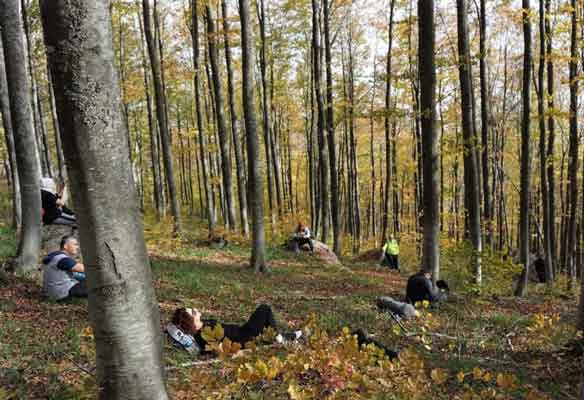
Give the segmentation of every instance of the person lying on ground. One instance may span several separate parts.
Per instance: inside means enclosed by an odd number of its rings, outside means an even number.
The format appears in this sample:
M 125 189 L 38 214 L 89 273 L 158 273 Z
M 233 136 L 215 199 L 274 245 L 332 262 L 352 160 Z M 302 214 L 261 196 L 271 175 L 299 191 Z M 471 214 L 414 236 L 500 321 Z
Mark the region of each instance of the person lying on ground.
M 446 300 L 447 294 L 446 294 L 449 290 L 447 283 L 442 280 L 437 281 L 435 287 L 432 283 L 432 274 L 428 271 L 422 270 L 413 275 L 408 279 L 406 291 L 406 301 L 411 304 L 416 305 L 417 302 L 428 301 L 431 305 L 436 305 Z
M 382 252 L 383 252 L 381 265 L 389 267 L 389 269 L 395 269 L 399 271 L 399 245 L 397 241 L 394 236 L 395 235 L 390 235 L 389 239 L 386 242 L 382 248 Z
M 67 235 L 62 238 L 60 245 L 60 250 L 48 254 L 43 260 L 43 293 L 50 298 L 59 301 L 66 300 L 75 297 L 88 297 L 88 292 L 85 277 L 85 270 L 84 265 L 80 263 L 75 259 L 79 253 L 79 245 L 77 240 L 73 236 Z
M 406 302 L 401 302 L 396 300 L 391 297 L 387 296 L 382 296 L 377 299 L 377 306 L 380 311 L 387 311 L 393 314 L 397 317 L 401 319 L 411 319 L 419 316 L 419 312 L 415 308 L 413 305 Z
M 41 178 L 41 191 L 42 213 L 42 220 L 43 224 L 48 225 L 52 224 L 57 225 L 64 225 L 77 227 L 77 221 L 74 213 L 64 203 L 63 196 L 65 185 L 61 185 L 58 191 L 55 182 L 52 178 L 46 177 Z
M 167 325 L 166 331 L 174 342 L 192 353 L 199 353 L 208 352 L 206 348 L 207 343 L 203 337 L 203 328 L 208 327 L 212 328 L 218 324 L 217 320 L 207 319 L 202 319 L 200 310 L 187 308 L 179 308 L 173 313 L 172 322 Z M 247 343 L 252 341 L 262 334 L 266 328 L 272 328 L 274 331 L 279 332 L 272 309 L 269 305 L 263 304 L 256 308 L 246 323 L 242 325 L 221 323 L 224 333 L 224 337 L 235 343 L 239 343 L 242 347 Z M 298 340 L 302 335 L 302 331 L 296 331 L 288 333 L 278 333 L 275 340 L 279 343 Z
M 296 252 L 299 252 L 301 247 L 305 244 L 309 244 L 310 252 L 313 253 L 314 251 L 314 246 L 313 241 L 311 237 L 311 233 L 308 227 L 300 220 L 292 237 L 292 240 L 296 241 L 297 248 Z

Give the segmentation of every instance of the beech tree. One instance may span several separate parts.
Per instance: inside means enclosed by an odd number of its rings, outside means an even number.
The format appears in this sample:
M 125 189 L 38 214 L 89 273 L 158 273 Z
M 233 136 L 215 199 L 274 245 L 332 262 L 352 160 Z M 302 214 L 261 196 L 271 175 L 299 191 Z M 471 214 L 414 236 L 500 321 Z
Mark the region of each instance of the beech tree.
M 35 270 L 38 266 L 38 257 L 40 250 L 41 209 L 40 184 L 41 173 L 33 125 L 28 76 L 26 70 L 26 59 L 23 40 L 22 20 L 19 13 L 19 0 L 0 0 L 0 27 L 1 31 L 10 110 L 10 117 L 14 138 L 16 162 L 20 185 L 22 220 L 22 227 L 16 256 L 14 260 L 14 269 L 19 272 L 29 272 Z
M 435 102 L 436 80 L 435 51 L 434 0 L 418 0 L 419 58 L 420 94 L 423 164 L 423 202 L 424 206 L 423 223 L 422 267 L 427 271 L 432 272 L 434 284 L 439 278 L 440 267 L 439 220 L 439 162 L 437 133 L 435 127 Z
M 97 379 L 100 399 L 167 399 L 163 373 L 159 311 L 153 290 L 151 272 L 143 232 L 129 154 L 126 127 L 123 119 L 120 86 L 114 56 L 109 8 L 107 2 L 84 0 L 73 2 L 62 0 L 43 0 L 41 6 L 45 41 L 54 85 L 60 130 L 72 192 L 73 202 L 80 224 L 80 238 L 86 269 L 89 292 L 89 316 L 96 344 Z

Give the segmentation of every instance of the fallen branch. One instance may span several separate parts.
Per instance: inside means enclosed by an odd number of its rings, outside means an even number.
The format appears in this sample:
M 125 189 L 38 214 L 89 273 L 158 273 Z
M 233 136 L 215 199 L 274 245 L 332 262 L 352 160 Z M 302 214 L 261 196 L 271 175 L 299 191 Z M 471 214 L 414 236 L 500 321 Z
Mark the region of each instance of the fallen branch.
M 455 341 L 465 341 L 468 339 L 456 337 L 444 334 L 431 332 L 412 332 L 404 335 L 406 337 L 427 336 L 434 337 L 443 338 Z

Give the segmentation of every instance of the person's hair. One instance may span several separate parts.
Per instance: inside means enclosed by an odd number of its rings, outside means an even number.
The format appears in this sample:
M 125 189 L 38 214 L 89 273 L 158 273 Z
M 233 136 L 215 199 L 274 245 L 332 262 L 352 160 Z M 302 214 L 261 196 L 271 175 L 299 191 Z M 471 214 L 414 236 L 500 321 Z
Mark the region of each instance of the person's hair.
M 300 232 L 306 229 L 306 225 L 301 221 L 299 221 L 297 227 L 297 232 Z
M 71 235 L 66 235 L 62 237 L 60 243 L 60 249 L 63 250 L 69 240 L 74 239 L 75 239 L 75 236 Z
M 172 318 L 172 323 L 185 333 L 190 334 L 195 334 L 194 330 L 193 317 L 188 313 L 184 307 L 176 309 Z

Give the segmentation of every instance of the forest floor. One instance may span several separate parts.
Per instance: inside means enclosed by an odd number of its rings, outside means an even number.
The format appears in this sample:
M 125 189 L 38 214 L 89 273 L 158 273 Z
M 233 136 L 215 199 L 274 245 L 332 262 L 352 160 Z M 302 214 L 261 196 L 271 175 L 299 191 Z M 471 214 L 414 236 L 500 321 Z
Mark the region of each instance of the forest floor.
M 376 260 L 357 262 L 347 257 L 341 261 L 353 271 L 321 265 L 309 255 L 296 256 L 274 248 L 269 248 L 268 257 L 272 272 L 266 275 L 256 275 L 247 268 L 249 248 L 236 242 L 224 251 L 197 246 L 192 236 L 175 240 L 161 239 L 158 230 L 146 230 L 156 290 L 161 312 L 161 330 L 178 305 L 196 306 L 206 315 L 228 322 L 243 322 L 259 303 L 271 304 L 280 323 L 288 328 L 301 328 L 309 324 L 315 333 L 309 341 L 289 346 L 260 346 L 233 356 L 227 351 L 219 357 L 193 359 L 165 342 L 164 352 L 169 390 L 174 399 L 206 398 L 287 399 L 355 398 L 370 399 L 415 398 L 438 399 L 478 399 L 497 398 L 566 399 L 577 398 L 582 358 L 573 349 L 574 329 L 577 294 L 566 296 L 560 286 L 548 291 L 541 285 L 530 285 L 528 296 L 522 299 L 512 297 L 512 278 L 518 271 L 517 267 L 499 262 L 498 257 L 486 258 L 484 265 L 486 280 L 480 295 L 467 283 L 467 250 L 446 241 L 442 253 L 443 278 L 449 281 L 452 291 L 449 301 L 438 309 L 425 309 L 420 319 L 404 322 L 402 329 L 386 314 L 377 313 L 374 300 L 381 294 L 403 299 L 407 275 L 416 270 L 414 250 L 402 245 L 402 273 L 378 269 Z M 0 278 L 0 399 L 76 399 L 95 398 L 94 346 L 87 318 L 87 304 L 84 300 L 63 304 L 47 301 L 41 296 L 40 275 L 25 278 L 4 274 Z M 374 350 L 351 352 L 350 340 L 343 327 L 363 328 L 380 341 L 401 352 L 400 361 L 392 365 L 373 354 Z M 14 251 L 14 235 L 5 228 L 0 228 L 0 258 L 5 258 Z

